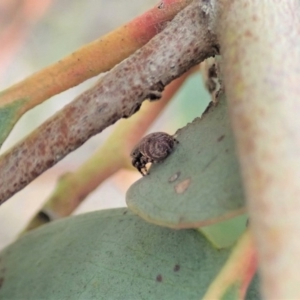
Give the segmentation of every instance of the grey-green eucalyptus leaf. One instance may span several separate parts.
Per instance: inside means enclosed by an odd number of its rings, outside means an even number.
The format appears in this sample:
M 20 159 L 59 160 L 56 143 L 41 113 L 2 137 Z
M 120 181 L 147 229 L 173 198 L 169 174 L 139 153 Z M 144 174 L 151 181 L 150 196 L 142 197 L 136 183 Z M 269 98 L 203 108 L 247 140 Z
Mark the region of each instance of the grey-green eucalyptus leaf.
M 224 94 L 222 95 L 218 104 L 212 107 L 199 118 L 178 131 L 176 135 L 179 144 L 171 155 L 163 162 L 152 166 L 148 175 L 134 183 L 127 192 L 126 198 L 129 208 L 143 218 L 156 224 L 173 228 L 195 228 L 215 223 L 227 219 L 244 212 L 244 197 L 238 162 L 236 157 L 234 140 L 227 111 L 227 107 Z
M 248 216 L 244 214 L 230 219 L 207 226 L 199 228 L 199 231 L 211 242 L 213 246 L 219 249 L 230 247 L 235 243 L 245 230 L 247 225 Z
M 110 210 L 90 213 L 69 218 L 46 225 L 25 235 L 14 243 L 2 251 L 0 258 L 0 299 L 11 300 L 23 299 L 38 300 L 47 300 L 72 299 L 81 300 L 98 299 L 125 300 L 145 299 L 200 300 L 207 288 L 224 264 L 229 254 L 229 250 L 215 250 L 206 239 L 195 230 L 174 230 L 153 225 L 145 222 L 137 216 L 133 215 L 125 209 Z M 257 291 L 257 284 L 253 290 Z M 247 299 L 257 299 L 251 297 Z

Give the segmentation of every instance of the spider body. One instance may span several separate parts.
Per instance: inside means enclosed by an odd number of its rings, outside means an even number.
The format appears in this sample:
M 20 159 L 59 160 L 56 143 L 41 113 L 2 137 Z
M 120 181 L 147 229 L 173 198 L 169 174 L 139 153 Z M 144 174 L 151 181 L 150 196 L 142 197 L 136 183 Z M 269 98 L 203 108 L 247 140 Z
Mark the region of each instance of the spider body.
M 157 163 L 163 161 L 172 151 L 175 145 L 178 141 L 173 137 L 166 133 L 160 132 L 156 132 L 148 135 L 141 139 L 141 140 L 134 148 L 131 153 L 132 161 L 132 165 L 138 169 L 138 170 L 143 176 L 148 174 L 148 170 L 146 168 L 146 163 Z

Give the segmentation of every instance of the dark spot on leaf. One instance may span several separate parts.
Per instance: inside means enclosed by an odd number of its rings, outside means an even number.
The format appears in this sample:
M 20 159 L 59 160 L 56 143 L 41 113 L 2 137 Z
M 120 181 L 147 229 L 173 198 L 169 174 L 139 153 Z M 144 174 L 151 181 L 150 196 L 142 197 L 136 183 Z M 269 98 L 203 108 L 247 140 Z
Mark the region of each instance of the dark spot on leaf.
M 157 274 L 156 281 L 158 282 L 162 282 L 162 276 L 160 273 L 158 276 Z
M 4 280 L 4 278 L 2 276 L 0 279 L 0 289 L 2 287 Z
M 126 209 L 123 213 L 123 215 L 126 215 L 128 211 Z
M 217 140 L 219 142 L 223 140 L 225 136 L 226 135 L 224 135 L 220 136 Z
M 175 271 L 173 272 L 178 272 L 180 270 L 180 266 L 181 265 L 177 264 L 175 265 L 173 270 Z

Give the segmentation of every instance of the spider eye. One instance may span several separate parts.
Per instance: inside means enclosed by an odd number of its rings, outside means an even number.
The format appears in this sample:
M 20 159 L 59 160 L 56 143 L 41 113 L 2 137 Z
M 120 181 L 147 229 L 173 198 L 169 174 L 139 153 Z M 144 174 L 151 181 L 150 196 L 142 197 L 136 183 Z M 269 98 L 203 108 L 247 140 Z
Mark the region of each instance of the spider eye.
M 131 153 L 131 156 L 134 157 L 138 156 L 139 152 L 139 150 L 138 149 L 134 149 Z

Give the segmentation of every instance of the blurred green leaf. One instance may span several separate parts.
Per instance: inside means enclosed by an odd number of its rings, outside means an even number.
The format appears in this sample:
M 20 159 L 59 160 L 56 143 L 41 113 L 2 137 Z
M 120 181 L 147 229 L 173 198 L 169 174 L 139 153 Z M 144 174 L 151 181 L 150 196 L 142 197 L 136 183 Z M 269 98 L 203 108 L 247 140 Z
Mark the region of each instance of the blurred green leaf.
M 174 97 L 171 103 L 169 104 L 168 109 L 165 113 L 166 114 L 167 124 L 166 126 L 168 130 L 167 131 L 183 127 L 186 124 L 195 118 L 201 115 L 204 110 L 205 110 L 211 99 L 211 96 L 207 90 L 205 86 L 200 72 L 196 72 L 189 77 L 178 92 Z
M 174 151 L 164 162 L 152 166 L 149 175 L 144 177 L 132 185 L 128 191 L 126 197 L 127 203 L 130 209 L 145 219 L 156 224 L 173 228 L 195 228 L 215 223 L 229 218 L 244 212 L 244 198 L 238 163 L 236 158 L 234 141 L 227 112 L 227 108 L 224 95 L 222 96 L 218 105 L 209 109 L 201 118 L 196 119 L 178 132 L 179 144 Z
M 133 215 L 125 209 L 110 210 L 90 213 L 64 219 L 42 227 L 29 233 L 2 251 L 0 263 L 0 299 L 27 299 L 33 300 L 48 299 L 112 299 L 116 300 L 153 299 L 195 299 L 199 300 L 224 263 L 229 254 L 229 250 L 216 250 L 196 230 L 184 230 L 178 231 L 160 227 L 146 223 L 138 217 Z
M 247 215 L 242 215 L 234 218 L 208 226 L 206 226 L 199 228 L 199 231 L 204 234 L 209 241 L 213 244 L 213 246 L 219 249 L 226 248 L 232 246 L 238 239 L 242 234 L 245 231 L 248 217 Z
M 17 119 L 19 118 L 21 106 L 22 107 L 26 101 L 26 99 L 19 99 L 21 100 L 17 100 L 10 104 L 0 107 L 0 147 L 4 142 L 8 135 L 12 129 Z

